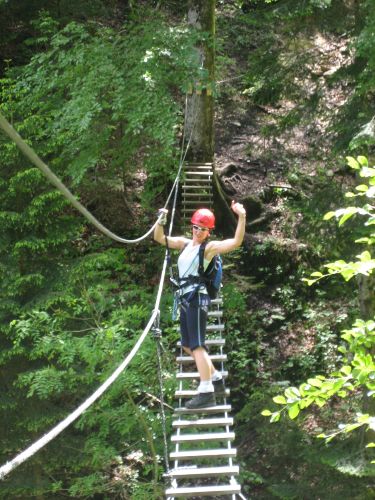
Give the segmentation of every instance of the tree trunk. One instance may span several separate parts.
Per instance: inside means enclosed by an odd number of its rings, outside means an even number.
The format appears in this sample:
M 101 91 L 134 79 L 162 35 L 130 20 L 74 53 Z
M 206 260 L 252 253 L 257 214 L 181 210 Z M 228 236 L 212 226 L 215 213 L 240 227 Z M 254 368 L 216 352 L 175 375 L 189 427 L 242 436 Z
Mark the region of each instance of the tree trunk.
M 191 141 L 189 150 L 186 159 L 191 162 L 213 162 L 214 154 L 214 106 L 212 93 L 215 77 L 214 67 L 215 63 L 215 6 L 216 0 L 189 0 L 188 20 L 189 24 L 196 29 L 209 34 L 208 40 L 196 47 L 197 53 L 202 69 L 204 69 L 207 76 L 203 82 L 195 82 L 191 93 L 188 97 L 188 108 L 185 132 L 187 141 L 191 137 Z
M 375 275 L 371 274 L 370 276 L 359 276 L 359 301 L 361 317 L 364 320 L 372 320 L 375 316 Z M 364 394 L 363 409 L 364 413 L 368 413 L 374 417 L 375 415 L 375 397 L 366 395 L 369 391 L 365 389 Z M 365 443 L 375 442 L 375 432 L 368 430 L 364 437 Z M 375 349 L 373 346 L 371 352 L 373 358 L 375 355 Z M 373 458 L 373 450 L 371 447 L 370 452 L 371 458 Z
M 374 294 L 375 286 L 375 275 L 373 274 L 369 276 L 361 276 L 359 279 L 359 294 L 360 308 L 361 318 L 365 320 L 369 320 L 374 318 L 375 314 L 375 292 Z

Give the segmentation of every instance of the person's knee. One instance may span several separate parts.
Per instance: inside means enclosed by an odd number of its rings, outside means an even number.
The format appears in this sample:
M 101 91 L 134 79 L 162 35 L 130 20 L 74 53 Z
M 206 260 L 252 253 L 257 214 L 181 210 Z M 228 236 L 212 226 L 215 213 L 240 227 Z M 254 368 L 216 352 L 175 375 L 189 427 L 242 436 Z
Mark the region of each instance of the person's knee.
M 205 351 L 204 347 L 202 346 L 196 346 L 198 347 L 194 348 L 194 352 L 198 352 L 199 353 Z
M 184 352 L 190 355 L 192 355 L 192 352 L 190 348 L 185 346 L 182 346 L 184 351 L 186 351 Z
M 203 358 L 207 358 L 208 356 L 207 349 L 203 346 L 197 346 L 192 349 L 191 348 L 192 354 L 192 355 L 196 357 L 197 356 L 200 358 L 205 357 Z

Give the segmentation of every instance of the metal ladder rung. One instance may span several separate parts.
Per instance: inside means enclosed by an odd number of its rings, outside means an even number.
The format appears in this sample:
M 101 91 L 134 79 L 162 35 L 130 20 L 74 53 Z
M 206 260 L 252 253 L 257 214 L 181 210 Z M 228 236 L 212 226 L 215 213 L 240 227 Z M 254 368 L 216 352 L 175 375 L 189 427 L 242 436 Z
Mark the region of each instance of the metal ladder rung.
M 210 177 L 214 174 L 213 173 L 212 171 L 207 172 L 195 171 L 185 171 L 185 174 L 190 176 L 203 176 Z
M 211 199 L 213 195 L 209 193 L 185 193 L 182 195 L 184 199 L 189 198 L 199 198 L 206 197 Z M 186 204 L 186 201 L 185 202 Z
M 172 428 L 179 428 L 200 427 L 204 427 L 227 426 L 233 426 L 233 418 L 229 417 L 224 417 L 222 418 L 211 418 L 205 419 L 183 420 L 179 419 L 174 421 L 172 424 Z
M 212 433 L 187 434 L 172 435 L 170 440 L 174 443 L 185 443 L 201 441 L 203 442 L 210 441 L 231 441 L 235 439 L 235 432 L 216 432 Z
M 214 414 L 230 412 L 232 408 L 231 405 L 225 404 L 227 405 L 218 405 L 210 407 L 205 408 L 193 409 L 189 409 L 185 407 L 174 408 L 176 409 L 174 411 L 176 415 L 181 414 L 192 414 L 192 415 L 197 413 L 202 414 L 200 413 Z
M 227 355 L 223 354 L 220 354 L 216 355 L 211 355 L 210 358 L 213 362 L 223 362 L 227 361 Z M 189 363 L 194 361 L 194 358 L 191 356 L 177 356 L 176 359 L 177 363 Z
M 193 200 L 185 201 L 185 206 L 187 206 L 195 208 L 201 205 L 207 205 L 207 200 L 198 200 L 197 199 Z
M 231 484 L 227 485 L 201 486 L 196 487 L 192 487 L 170 488 L 166 490 L 166 497 L 195 497 L 221 495 L 237 494 L 241 492 L 241 486 L 238 484 Z
M 211 183 L 209 180 L 201 179 L 185 179 L 185 185 L 182 187 L 185 189 L 203 189 L 207 190 L 211 189 Z
M 206 327 L 206 331 L 207 333 L 212 332 L 223 332 L 225 328 L 225 325 L 223 324 L 208 324 Z M 176 331 L 177 330 L 180 328 L 176 327 Z
M 225 324 L 212 324 L 214 325 L 208 324 L 206 328 L 206 332 L 223 332 L 225 328 Z
M 168 475 L 169 477 L 173 478 L 210 477 L 222 476 L 225 475 L 230 476 L 239 474 L 239 466 L 222 466 L 220 467 L 201 467 L 197 468 L 191 467 L 183 467 L 170 471 Z
M 214 318 L 222 317 L 223 315 L 223 311 L 221 310 L 210 310 L 208 313 L 208 317 L 216 317 Z
M 188 186 L 184 186 L 185 191 L 186 190 L 191 190 L 189 189 L 196 191 L 197 189 L 201 189 L 202 191 L 202 193 L 207 194 L 206 191 L 206 187 L 197 185 L 190 185 Z M 184 196 L 190 193 L 184 193 L 183 196 Z
M 198 395 L 198 390 L 176 390 L 175 393 L 175 398 L 190 398 L 195 396 Z M 230 390 L 231 389 L 227 388 L 225 390 L 225 395 L 217 396 L 216 394 L 216 398 L 219 397 L 229 397 L 230 395 Z
M 205 341 L 205 345 L 208 346 L 224 346 L 225 344 L 225 339 L 206 339 Z M 178 346 L 176 347 L 180 347 L 182 346 L 181 341 L 178 341 L 176 345 Z
M 213 170 L 213 164 L 211 163 L 204 162 L 196 163 L 198 162 L 195 162 L 191 163 L 185 163 L 184 168 L 184 170 L 193 169 L 193 170 L 198 169 L 209 169 Z
M 236 448 L 214 448 L 216 449 L 196 450 L 178 451 L 169 453 L 172 460 L 186 460 L 206 458 L 221 458 L 225 457 L 232 458 L 236 457 L 237 453 Z

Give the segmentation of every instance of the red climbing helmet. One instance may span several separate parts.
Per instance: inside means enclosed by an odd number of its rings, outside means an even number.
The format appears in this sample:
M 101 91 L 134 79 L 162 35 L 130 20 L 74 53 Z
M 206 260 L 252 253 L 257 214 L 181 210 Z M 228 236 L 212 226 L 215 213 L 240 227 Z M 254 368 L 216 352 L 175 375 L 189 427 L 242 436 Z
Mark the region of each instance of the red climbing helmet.
M 211 229 L 215 228 L 215 217 L 213 213 L 208 209 L 204 208 L 201 208 L 194 212 L 191 219 L 191 223 L 194 224 Z

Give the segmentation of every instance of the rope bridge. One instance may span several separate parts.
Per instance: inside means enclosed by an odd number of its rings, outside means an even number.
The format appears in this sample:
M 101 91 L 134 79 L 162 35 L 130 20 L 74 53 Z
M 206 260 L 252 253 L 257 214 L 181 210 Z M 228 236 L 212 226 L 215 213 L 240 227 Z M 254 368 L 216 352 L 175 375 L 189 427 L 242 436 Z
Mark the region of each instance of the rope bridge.
M 37 441 L 0 468 L 0 480 L 5 478 L 11 471 L 31 457 L 72 423 L 102 395 L 127 367 L 138 351 L 151 330 L 157 344 L 158 375 L 160 387 L 165 456 L 166 478 L 169 483 L 165 493 L 168 499 L 172 500 L 176 497 L 194 498 L 225 496 L 234 500 L 238 497 L 244 499 L 240 486 L 235 478 L 239 471 L 239 467 L 233 463 L 238 451 L 231 446 L 235 435 L 230 429 L 234 422 L 230 415 L 231 407 L 226 400 L 230 393 L 229 388 L 224 395 L 222 403 L 214 407 L 197 410 L 189 410 L 184 407 L 184 400 L 195 395 L 197 391 L 185 390 L 184 385 L 199 378 L 199 374 L 190 370 L 193 359 L 183 355 L 181 344 L 177 345 L 181 354 L 176 359 L 179 369 L 177 374 L 178 388 L 175 394 L 179 404 L 175 411 L 172 427 L 177 432 L 170 438 L 175 450 L 168 455 L 167 431 L 165 423 L 160 346 L 161 333 L 160 326 L 160 304 L 168 261 L 166 250 L 153 311 L 145 328 L 129 354 L 104 383 L 74 411 Z M 105 235 L 120 243 L 136 243 L 148 237 L 153 231 L 160 218 L 153 225 L 143 236 L 133 240 L 126 239 L 113 233 L 104 226 L 83 206 L 18 134 L 0 113 L 0 126 L 28 158 L 71 203 L 83 216 Z M 191 215 L 198 206 L 212 207 L 212 164 L 189 164 L 185 170 L 183 190 L 183 205 L 182 210 L 185 227 L 189 224 Z M 224 365 L 227 358 L 223 350 L 225 345 L 222 307 L 223 299 L 221 297 L 213 301 L 209 313 L 210 323 L 207 328 L 207 333 L 212 335 L 207 342 L 208 348 L 218 351 L 210 357 L 213 361 L 220 364 L 220 371 L 225 379 L 228 374 Z M 192 138 L 193 126 L 189 140 L 185 150 L 185 135 L 183 137 L 180 161 L 176 177 L 164 207 L 165 209 L 173 197 L 168 235 L 172 234 L 180 179 L 185 158 Z M 173 469 L 169 468 L 169 458 L 174 462 Z M 225 443 L 221 448 L 216 447 L 218 443 Z

